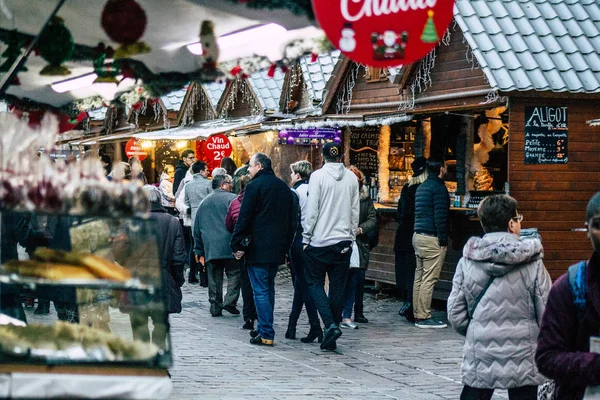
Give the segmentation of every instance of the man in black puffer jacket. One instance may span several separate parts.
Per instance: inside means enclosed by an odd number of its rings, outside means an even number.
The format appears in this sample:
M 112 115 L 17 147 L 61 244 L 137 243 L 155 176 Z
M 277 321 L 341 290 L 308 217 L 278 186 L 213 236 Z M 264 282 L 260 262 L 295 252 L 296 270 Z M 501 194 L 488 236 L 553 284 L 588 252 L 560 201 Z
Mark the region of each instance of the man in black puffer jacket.
M 448 192 L 442 178 L 446 172 L 443 162 L 438 160 L 427 159 L 427 168 L 430 177 L 417 189 L 415 200 L 415 222 L 413 240 L 416 258 L 416 266 L 413 296 L 414 315 L 416 320 L 415 325 L 420 328 L 446 328 L 446 324 L 440 321 L 433 320 L 431 316 L 431 301 L 434 287 L 438 280 L 445 258 L 448 242 L 448 218 L 450 203 Z

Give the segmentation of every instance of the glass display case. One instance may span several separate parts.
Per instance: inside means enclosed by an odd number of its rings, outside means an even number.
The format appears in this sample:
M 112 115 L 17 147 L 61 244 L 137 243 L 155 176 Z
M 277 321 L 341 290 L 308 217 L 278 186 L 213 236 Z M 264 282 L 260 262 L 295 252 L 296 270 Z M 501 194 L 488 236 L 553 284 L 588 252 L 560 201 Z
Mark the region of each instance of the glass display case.
M 156 221 L 134 217 L 123 218 L 91 217 L 3 211 L 1 215 L 0 284 L 0 397 L 29 397 L 24 382 L 39 381 L 34 398 L 55 398 L 74 397 L 92 390 L 117 398 L 167 398 L 172 386 L 166 370 L 172 363 L 168 318 L 170 296 L 177 296 L 171 289 L 174 283 L 171 271 L 161 267 Z

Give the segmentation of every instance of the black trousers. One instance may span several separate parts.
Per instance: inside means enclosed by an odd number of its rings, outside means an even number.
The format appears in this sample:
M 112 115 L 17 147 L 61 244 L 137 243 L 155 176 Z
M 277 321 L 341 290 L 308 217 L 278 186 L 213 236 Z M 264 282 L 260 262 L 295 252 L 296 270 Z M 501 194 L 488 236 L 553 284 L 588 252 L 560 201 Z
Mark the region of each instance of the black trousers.
M 306 274 L 306 279 L 316 307 L 321 317 L 326 328 L 330 328 L 332 324 L 340 324 L 342 317 L 342 312 L 343 300 L 349 268 L 351 251 L 351 241 L 343 241 L 334 245 L 323 247 L 315 247 L 308 245 L 305 250 Z M 329 297 L 325 292 L 324 287 L 326 274 L 329 279 Z
M 243 302 L 243 307 L 242 312 L 244 321 L 251 320 L 257 320 L 258 318 L 254 301 L 253 290 L 250 281 L 246 263 L 244 258 L 238 263 L 240 264 L 241 278 L 241 291 Z
M 465 385 L 461 394 L 460 400 L 491 400 L 495 389 L 487 389 L 475 388 Z M 538 386 L 523 386 L 516 388 L 512 388 L 508 390 L 509 400 L 537 400 L 537 392 Z

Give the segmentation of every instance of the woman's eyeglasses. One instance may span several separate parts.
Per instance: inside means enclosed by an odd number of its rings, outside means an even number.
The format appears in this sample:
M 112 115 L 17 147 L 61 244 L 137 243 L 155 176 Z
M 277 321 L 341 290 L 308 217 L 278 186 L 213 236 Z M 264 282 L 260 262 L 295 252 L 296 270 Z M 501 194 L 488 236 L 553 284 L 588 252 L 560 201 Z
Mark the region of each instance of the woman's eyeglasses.
M 520 222 L 523 220 L 523 215 L 519 214 L 516 215 L 516 216 L 512 218 L 512 220 Z

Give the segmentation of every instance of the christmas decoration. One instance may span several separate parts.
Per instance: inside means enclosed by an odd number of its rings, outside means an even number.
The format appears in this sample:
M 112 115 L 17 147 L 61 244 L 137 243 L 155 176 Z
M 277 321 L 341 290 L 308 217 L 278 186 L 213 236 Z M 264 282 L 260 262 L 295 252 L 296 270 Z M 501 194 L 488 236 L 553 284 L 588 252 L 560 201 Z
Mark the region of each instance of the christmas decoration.
M 7 44 L 8 46 L 6 50 L 2 53 L 2 57 L 6 58 L 5 62 L 0 65 L 0 72 L 5 73 L 9 71 L 12 66 L 21 54 L 21 49 L 25 44 L 25 40 L 21 39 L 15 29 L 11 33 L 10 38 Z M 20 72 L 27 72 L 27 68 L 23 65 L 19 71 Z
M 378 68 L 394 67 L 400 64 L 412 64 L 431 52 L 436 46 L 453 17 L 454 0 L 434 1 L 380 1 L 350 0 L 312 0 L 316 17 L 330 42 L 336 45 L 347 57 L 360 64 Z
M 61 64 L 70 59 L 74 50 L 74 45 L 73 38 L 68 28 L 64 25 L 64 21 L 58 17 L 54 17 L 47 27 L 40 35 L 38 43 L 38 47 L 41 57 L 49 63 L 40 73 L 42 75 L 48 75 L 52 76 L 59 75 L 68 75 L 72 72 Z
M 218 60 L 219 56 L 219 48 L 214 32 L 214 25 L 212 21 L 203 21 L 201 25 L 200 36 L 200 42 L 201 40 L 203 54 L 202 55 L 203 62 L 202 63 L 202 68 L 212 70 L 216 69 L 216 64 Z
M 385 125 L 380 128 L 380 137 L 378 151 L 378 167 L 379 187 L 378 202 L 390 202 L 389 187 L 389 155 L 390 151 L 391 129 L 389 125 Z
M 111 59 L 114 55 L 114 50 L 110 47 L 105 47 L 103 43 L 100 43 L 97 47 L 97 57 L 95 58 L 93 63 L 94 67 L 94 71 L 98 76 L 93 83 L 118 83 L 116 77 L 119 73 L 119 69 L 115 65 L 111 63 L 105 63 L 106 59 Z
M 439 42 L 439 38 L 435 26 L 433 18 L 434 14 L 434 11 L 430 10 L 428 12 L 428 19 L 423 32 L 421 39 L 424 43 L 435 43 Z
M 135 0 L 108 0 L 104 7 L 101 18 L 101 25 L 106 34 L 114 41 L 122 45 L 115 51 L 115 58 L 125 58 L 133 55 L 147 53 L 151 51 L 150 46 L 138 40 L 143 36 L 147 24 L 147 20 L 145 12 Z

